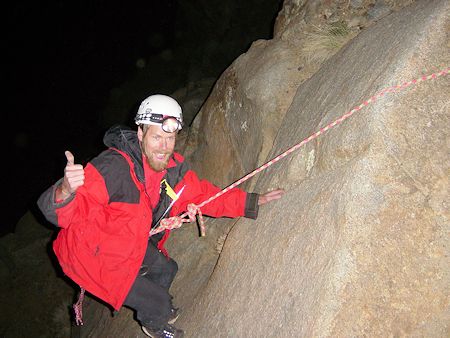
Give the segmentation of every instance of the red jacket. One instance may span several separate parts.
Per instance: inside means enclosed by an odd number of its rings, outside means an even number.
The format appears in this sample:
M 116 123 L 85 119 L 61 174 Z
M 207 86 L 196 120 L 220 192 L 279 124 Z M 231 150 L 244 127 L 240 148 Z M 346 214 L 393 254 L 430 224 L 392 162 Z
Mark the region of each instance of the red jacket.
M 175 153 L 166 170 L 158 174 L 142 163 L 142 159 L 135 132 L 120 129 L 120 134 L 115 130 L 109 133 L 110 140 L 105 136 L 105 144 L 116 146 L 103 152 L 85 166 L 85 182 L 72 197 L 61 203 L 55 202 L 55 190 L 59 182 L 42 194 L 37 203 L 48 220 L 61 228 L 53 245 L 54 251 L 65 274 L 83 288 L 111 305 L 117 310 L 121 307 L 136 277 L 143 260 L 146 250 L 154 212 L 157 208 L 160 190 L 159 182 L 167 176 L 167 172 L 186 166 L 181 155 Z M 256 219 L 257 211 L 257 195 L 235 189 L 202 207 L 203 214 L 215 217 L 225 216 L 232 217 L 244 216 Z M 179 214 L 185 211 L 189 202 L 198 204 L 221 190 L 207 181 L 199 179 L 193 170 L 184 169 L 173 188 L 177 193 L 182 186 L 186 186 L 182 194 L 172 208 L 171 215 Z M 151 187 L 146 181 L 155 183 Z

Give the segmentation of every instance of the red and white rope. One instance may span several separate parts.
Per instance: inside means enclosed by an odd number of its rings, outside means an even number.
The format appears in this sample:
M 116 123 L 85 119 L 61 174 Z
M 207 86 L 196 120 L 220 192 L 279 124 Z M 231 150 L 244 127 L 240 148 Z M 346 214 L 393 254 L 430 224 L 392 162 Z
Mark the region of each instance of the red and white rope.
M 397 85 L 392 86 L 384 89 L 344 114 L 341 117 L 330 123 L 302 141 L 287 150 L 243 177 L 209 198 L 195 207 L 195 205 L 191 208 L 199 213 L 199 220 L 201 231 L 201 235 L 204 236 L 205 232 L 204 222 L 201 213 L 200 208 L 231 190 L 267 168 L 316 138 L 332 128 L 340 124 L 355 113 L 389 93 L 398 92 L 410 86 L 448 74 L 450 71 L 450 66 L 442 71 L 425 76 Z M 152 230 L 150 234 L 153 235 L 165 230 L 169 230 L 180 227 L 182 223 L 193 222 L 195 219 L 195 213 L 193 216 L 191 211 L 188 211 L 180 216 L 171 217 L 178 220 L 176 222 L 167 220 L 164 226 L 162 221 L 160 226 Z M 186 215 L 190 218 L 185 219 Z

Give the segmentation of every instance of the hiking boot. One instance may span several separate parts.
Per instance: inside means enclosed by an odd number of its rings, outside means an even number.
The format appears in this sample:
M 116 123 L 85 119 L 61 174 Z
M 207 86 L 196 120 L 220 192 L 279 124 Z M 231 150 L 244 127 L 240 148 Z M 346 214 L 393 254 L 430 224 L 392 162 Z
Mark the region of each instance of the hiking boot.
M 178 318 L 181 312 L 179 308 L 173 308 L 172 307 L 170 316 L 168 320 L 168 324 L 174 324 Z
M 145 334 L 150 337 L 155 338 L 182 338 L 184 334 L 185 333 L 181 330 L 180 330 L 169 324 L 166 324 L 164 327 L 157 330 L 148 327 L 142 326 L 142 329 Z

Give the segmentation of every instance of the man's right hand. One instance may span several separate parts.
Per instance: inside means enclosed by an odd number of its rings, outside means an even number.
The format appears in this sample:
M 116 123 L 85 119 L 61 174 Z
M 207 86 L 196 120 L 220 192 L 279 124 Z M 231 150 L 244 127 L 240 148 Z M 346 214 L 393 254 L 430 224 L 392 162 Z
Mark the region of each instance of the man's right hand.
M 64 200 L 70 196 L 71 194 L 75 193 L 78 188 L 84 184 L 84 169 L 82 165 L 74 163 L 74 155 L 70 151 L 66 151 L 65 154 L 67 160 L 67 164 L 64 170 L 64 178 L 62 184 L 57 188 L 56 193 L 56 200 Z

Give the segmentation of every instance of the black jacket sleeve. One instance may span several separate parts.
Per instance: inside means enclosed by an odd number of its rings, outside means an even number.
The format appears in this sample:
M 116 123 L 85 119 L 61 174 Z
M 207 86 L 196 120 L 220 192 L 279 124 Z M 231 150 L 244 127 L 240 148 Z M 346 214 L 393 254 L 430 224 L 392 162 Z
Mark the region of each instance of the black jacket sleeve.
M 255 193 L 247 193 L 247 196 L 245 206 L 245 215 L 243 215 L 247 218 L 256 219 L 258 215 L 259 206 L 258 203 L 259 198 L 259 194 Z

